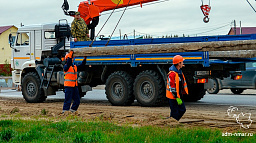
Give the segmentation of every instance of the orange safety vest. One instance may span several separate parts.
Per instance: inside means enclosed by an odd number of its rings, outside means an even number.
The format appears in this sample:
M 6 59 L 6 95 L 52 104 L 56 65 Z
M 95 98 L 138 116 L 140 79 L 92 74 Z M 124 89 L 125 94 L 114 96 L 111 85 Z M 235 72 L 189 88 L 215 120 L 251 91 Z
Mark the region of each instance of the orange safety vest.
M 175 97 L 172 93 L 172 91 L 176 91 L 177 93 L 177 97 L 180 98 L 180 93 L 179 84 L 180 78 L 177 72 L 172 71 L 170 71 L 167 75 L 167 84 L 166 93 L 166 97 L 170 99 L 176 99 Z M 175 82 L 176 88 L 172 88 L 170 85 L 170 81 L 169 74 L 172 72 L 176 73 L 175 74 Z M 184 81 L 184 85 L 183 83 L 184 86 L 183 86 L 186 93 L 187 95 L 188 93 L 188 89 L 184 74 L 182 73 Z
M 64 86 L 73 87 L 78 86 L 77 77 L 77 67 L 75 64 L 74 66 L 70 66 L 67 72 L 64 72 Z

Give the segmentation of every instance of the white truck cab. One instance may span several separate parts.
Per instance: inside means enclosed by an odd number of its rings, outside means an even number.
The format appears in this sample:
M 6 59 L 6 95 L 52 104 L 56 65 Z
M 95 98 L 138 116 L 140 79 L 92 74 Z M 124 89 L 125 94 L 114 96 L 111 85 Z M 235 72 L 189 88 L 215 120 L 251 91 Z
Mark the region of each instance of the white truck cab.
M 70 45 L 71 35 L 69 23 L 61 24 L 61 19 L 58 24 L 46 24 L 26 26 L 20 27 L 17 32 L 15 37 L 11 33 L 9 36 L 9 41 L 12 51 L 11 66 L 13 70 L 12 73 L 12 77 L 13 83 L 17 85 L 21 85 L 22 91 L 23 96 L 27 102 L 41 102 L 45 100 L 48 95 L 55 95 L 57 90 L 63 89 L 64 79 L 63 68 L 64 62 L 60 59 L 70 50 Z
M 12 70 L 13 68 L 12 75 L 13 83 L 17 85 L 21 85 L 21 76 L 24 71 L 33 69 L 36 67 L 35 62 L 36 61 L 41 61 L 43 57 L 41 56 L 47 56 L 47 54 L 46 53 L 51 51 L 51 48 L 57 44 L 57 40 L 55 37 L 55 25 L 57 24 L 40 24 L 42 25 L 38 25 L 24 26 L 19 28 L 12 44 L 12 53 L 11 64 Z M 66 49 L 69 49 L 70 44 L 69 40 L 66 40 L 65 47 L 66 45 Z M 60 50 L 64 50 L 63 48 Z M 46 55 L 43 54 L 45 53 Z

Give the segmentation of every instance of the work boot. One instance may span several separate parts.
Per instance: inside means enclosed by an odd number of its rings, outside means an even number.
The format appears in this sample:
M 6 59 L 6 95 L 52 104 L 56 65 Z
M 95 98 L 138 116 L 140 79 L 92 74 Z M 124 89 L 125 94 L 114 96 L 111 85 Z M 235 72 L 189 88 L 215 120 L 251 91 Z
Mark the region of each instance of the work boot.
M 59 115 L 64 115 L 65 113 L 66 111 L 67 113 L 67 110 L 63 110 L 60 114 L 59 112 Z
M 69 110 L 71 113 L 75 113 L 77 111 L 72 109 L 71 109 Z

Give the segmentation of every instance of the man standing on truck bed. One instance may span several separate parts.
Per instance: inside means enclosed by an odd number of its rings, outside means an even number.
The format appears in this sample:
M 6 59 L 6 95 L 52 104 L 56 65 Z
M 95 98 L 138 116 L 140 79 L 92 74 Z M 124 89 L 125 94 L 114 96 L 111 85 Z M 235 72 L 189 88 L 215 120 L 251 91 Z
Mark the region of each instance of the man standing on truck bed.
M 75 16 L 73 21 L 71 25 L 71 33 L 74 38 L 75 43 L 77 41 L 87 41 L 91 40 L 89 38 L 89 31 L 87 26 L 84 20 L 84 18 L 83 20 L 80 16 L 80 13 L 79 12 L 75 12 Z
M 179 121 L 186 111 L 185 105 L 182 100 L 182 98 L 184 94 L 188 94 L 188 90 L 186 81 L 181 69 L 184 65 L 183 66 L 183 61 L 185 60 L 182 56 L 178 55 L 175 55 L 173 59 L 173 64 L 169 69 L 170 72 L 167 75 L 167 80 L 166 97 L 168 98 L 171 111 L 170 116 L 171 117 L 172 117 L 178 121 Z
M 63 70 L 64 68 L 64 81 L 65 93 L 65 97 L 62 114 L 66 112 L 67 111 L 71 111 L 72 113 L 76 111 L 77 111 L 78 108 L 80 103 L 80 97 L 78 87 L 77 75 L 77 71 L 84 70 L 85 68 L 86 61 L 86 57 L 84 57 L 84 59 L 80 65 L 73 65 L 73 51 L 70 51 L 67 55 L 66 53 L 65 60 L 68 62 L 64 65 Z M 72 107 L 71 104 L 72 98 L 74 102 L 73 101 Z M 71 108 L 69 107 L 71 106 Z

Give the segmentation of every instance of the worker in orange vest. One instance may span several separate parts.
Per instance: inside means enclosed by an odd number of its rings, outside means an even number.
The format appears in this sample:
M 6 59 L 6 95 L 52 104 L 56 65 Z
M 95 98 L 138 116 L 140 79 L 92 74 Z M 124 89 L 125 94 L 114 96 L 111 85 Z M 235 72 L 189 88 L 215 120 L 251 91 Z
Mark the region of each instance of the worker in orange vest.
M 63 68 L 64 70 L 64 81 L 65 93 L 65 97 L 62 114 L 66 112 L 67 111 L 71 111 L 72 113 L 76 111 L 77 111 L 78 108 L 80 104 L 80 97 L 78 87 L 77 75 L 77 71 L 84 70 L 85 68 L 86 61 L 86 57 L 84 57 L 84 59 L 80 65 L 74 65 L 73 62 L 74 61 L 73 54 L 74 52 L 71 50 L 65 57 L 66 63 Z M 72 107 L 71 104 L 72 98 L 74 102 L 73 101 Z M 71 108 L 69 107 L 71 106 Z
M 170 72 L 167 75 L 167 80 L 166 97 L 168 98 L 171 111 L 170 116 L 178 121 L 179 121 L 186 111 L 185 104 L 184 104 L 182 99 L 183 97 L 183 95 L 188 94 L 188 89 L 186 81 L 181 69 L 184 66 L 183 61 L 185 60 L 182 56 L 178 55 L 175 55 L 173 59 L 173 64 L 169 69 Z

